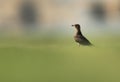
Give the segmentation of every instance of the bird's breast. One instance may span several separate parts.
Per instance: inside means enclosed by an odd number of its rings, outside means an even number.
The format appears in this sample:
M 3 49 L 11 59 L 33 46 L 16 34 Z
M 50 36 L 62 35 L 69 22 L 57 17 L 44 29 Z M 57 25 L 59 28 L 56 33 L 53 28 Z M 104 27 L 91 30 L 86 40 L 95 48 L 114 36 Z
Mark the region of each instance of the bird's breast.
M 77 42 L 81 42 L 82 40 L 80 37 L 82 36 L 78 35 L 76 36 L 74 36 L 74 40 Z

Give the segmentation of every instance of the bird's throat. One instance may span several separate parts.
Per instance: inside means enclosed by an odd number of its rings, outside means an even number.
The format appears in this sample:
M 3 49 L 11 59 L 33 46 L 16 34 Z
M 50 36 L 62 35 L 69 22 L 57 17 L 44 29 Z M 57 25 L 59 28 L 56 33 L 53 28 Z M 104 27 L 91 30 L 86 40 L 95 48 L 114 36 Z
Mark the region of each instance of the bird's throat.
M 79 29 L 77 29 L 77 31 L 76 35 L 82 35 L 81 30 Z

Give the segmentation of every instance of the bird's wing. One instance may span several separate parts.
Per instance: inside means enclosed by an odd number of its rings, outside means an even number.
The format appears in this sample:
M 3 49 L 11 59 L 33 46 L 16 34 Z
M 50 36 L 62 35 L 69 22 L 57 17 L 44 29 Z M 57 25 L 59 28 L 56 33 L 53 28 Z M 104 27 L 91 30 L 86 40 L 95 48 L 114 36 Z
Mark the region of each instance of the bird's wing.
M 79 43 L 85 45 L 91 45 L 90 41 L 85 37 L 83 36 L 79 36 Z

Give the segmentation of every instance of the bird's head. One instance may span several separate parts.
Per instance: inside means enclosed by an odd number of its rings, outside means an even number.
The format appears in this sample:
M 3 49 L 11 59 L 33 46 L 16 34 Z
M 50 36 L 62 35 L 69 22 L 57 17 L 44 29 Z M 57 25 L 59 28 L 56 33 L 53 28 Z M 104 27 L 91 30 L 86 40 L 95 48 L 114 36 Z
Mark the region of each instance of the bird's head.
M 71 26 L 74 27 L 77 29 L 80 29 L 80 25 L 79 24 L 75 24 Z

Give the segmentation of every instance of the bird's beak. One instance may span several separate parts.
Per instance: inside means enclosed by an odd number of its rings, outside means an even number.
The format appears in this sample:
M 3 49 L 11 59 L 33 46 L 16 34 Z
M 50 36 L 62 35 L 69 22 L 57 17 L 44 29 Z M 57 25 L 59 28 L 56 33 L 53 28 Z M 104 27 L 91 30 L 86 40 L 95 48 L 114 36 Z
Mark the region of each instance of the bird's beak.
M 72 27 L 74 26 L 76 25 L 72 25 Z

